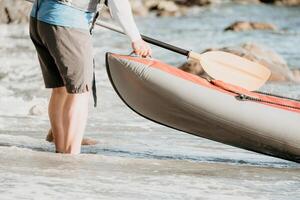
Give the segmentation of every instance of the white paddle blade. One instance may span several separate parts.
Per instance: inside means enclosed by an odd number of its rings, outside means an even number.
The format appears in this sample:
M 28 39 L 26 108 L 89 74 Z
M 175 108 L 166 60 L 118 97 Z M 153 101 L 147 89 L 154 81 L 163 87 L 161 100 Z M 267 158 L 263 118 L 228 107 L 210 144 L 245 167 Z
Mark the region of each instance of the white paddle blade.
M 258 90 L 262 86 L 263 86 L 270 76 L 271 72 L 269 69 L 262 65 L 236 55 L 230 53 L 219 51 L 211 51 L 203 54 L 200 54 L 192 52 L 189 57 L 193 59 L 199 60 L 203 68 L 206 72 L 208 74 L 213 78 L 234 85 L 239 86 L 250 91 Z

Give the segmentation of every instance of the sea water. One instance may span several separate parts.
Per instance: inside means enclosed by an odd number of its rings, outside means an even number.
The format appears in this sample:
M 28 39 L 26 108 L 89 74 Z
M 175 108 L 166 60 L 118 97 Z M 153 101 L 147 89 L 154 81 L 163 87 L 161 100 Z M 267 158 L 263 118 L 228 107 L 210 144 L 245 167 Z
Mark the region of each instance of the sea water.
M 92 107 L 92 99 L 86 135 L 99 141 L 98 145 L 82 148 L 83 154 L 78 156 L 59 155 L 54 153 L 54 146 L 44 140 L 49 126 L 47 115 L 47 102 L 50 94 L 44 87 L 35 50 L 29 38 L 28 25 L 0 25 L 0 199 L 147 199 L 178 199 L 233 200 L 237 199 L 250 200 L 280 199 L 296 200 L 300 199 L 300 165 L 295 163 L 258 154 L 214 142 L 163 127 L 146 120 L 129 110 L 121 101 L 113 90 L 106 74 L 104 63 L 105 52 L 130 54 L 130 42 L 125 37 L 97 27 L 94 37 L 95 55 L 97 65 L 96 70 L 99 105 L 96 109 Z M 254 42 L 266 45 L 282 55 L 292 68 L 300 67 L 300 24 L 300 8 L 292 8 L 255 5 L 235 5 L 229 4 L 193 10 L 188 16 L 173 18 L 157 18 L 153 16 L 137 19 L 140 30 L 147 35 L 189 49 L 200 52 L 207 48 L 237 45 L 244 42 Z M 280 31 L 260 31 L 236 33 L 222 31 L 227 25 L 238 20 L 246 20 L 270 22 L 278 26 Z M 269 83 L 263 90 L 300 99 L 300 86 L 295 83 Z M 154 57 L 179 67 L 186 59 L 164 50 L 154 47 Z

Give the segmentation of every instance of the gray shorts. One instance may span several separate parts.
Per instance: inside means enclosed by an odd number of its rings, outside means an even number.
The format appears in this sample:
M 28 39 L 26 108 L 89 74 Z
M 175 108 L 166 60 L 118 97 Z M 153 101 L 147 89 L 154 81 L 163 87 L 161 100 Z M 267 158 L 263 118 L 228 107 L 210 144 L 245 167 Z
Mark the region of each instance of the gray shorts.
M 30 36 L 36 48 L 46 88 L 56 88 L 65 86 L 68 93 L 74 94 L 87 92 L 92 90 L 93 76 L 93 51 L 91 35 L 88 30 L 83 30 L 58 26 L 52 25 L 39 21 L 32 17 L 30 18 Z

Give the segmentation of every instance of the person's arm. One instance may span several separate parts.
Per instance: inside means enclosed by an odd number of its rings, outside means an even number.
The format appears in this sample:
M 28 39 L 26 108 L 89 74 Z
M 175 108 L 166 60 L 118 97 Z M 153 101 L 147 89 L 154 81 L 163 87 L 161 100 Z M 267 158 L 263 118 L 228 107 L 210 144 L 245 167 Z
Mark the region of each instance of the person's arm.
M 143 41 L 134 20 L 130 4 L 128 0 L 108 0 L 108 6 L 110 10 L 112 16 L 114 20 L 116 20 L 130 39 L 132 43 L 132 46 L 135 52 L 139 55 L 144 56 L 148 56 L 152 54 L 151 49 L 147 43 Z

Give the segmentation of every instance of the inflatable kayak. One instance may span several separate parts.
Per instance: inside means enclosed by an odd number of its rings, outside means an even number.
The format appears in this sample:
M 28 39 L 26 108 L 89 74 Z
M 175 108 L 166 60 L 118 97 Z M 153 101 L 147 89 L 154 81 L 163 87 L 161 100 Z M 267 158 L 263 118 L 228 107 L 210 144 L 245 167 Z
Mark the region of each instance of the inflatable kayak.
M 300 162 L 300 102 L 294 99 L 290 99 L 272 95 L 255 92 L 250 92 L 239 87 L 227 84 L 217 80 L 210 80 L 193 75 L 157 60 L 107 53 L 106 58 L 106 63 L 108 75 L 115 90 L 124 103 L 135 112 L 144 117 L 152 121 L 168 127 L 225 144 L 292 161 Z

